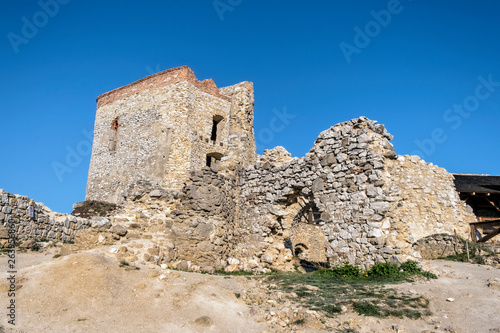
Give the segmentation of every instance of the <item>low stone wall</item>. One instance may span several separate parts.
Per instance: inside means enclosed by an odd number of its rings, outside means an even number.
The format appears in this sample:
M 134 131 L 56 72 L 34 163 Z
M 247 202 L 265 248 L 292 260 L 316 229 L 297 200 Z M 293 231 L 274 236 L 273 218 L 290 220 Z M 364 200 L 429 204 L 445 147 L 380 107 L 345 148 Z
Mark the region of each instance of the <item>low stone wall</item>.
M 466 252 L 465 246 L 462 241 L 462 240 L 453 236 L 445 234 L 439 234 L 437 235 L 432 235 L 421 239 L 412 245 L 413 250 L 420 255 L 422 259 L 434 259 L 441 258 Z
M 49 239 L 65 241 L 73 240 L 75 235 L 78 230 L 89 228 L 91 224 L 90 220 L 85 219 L 66 214 L 61 214 L 53 212 L 44 205 L 40 203 L 35 203 L 33 200 L 26 196 L 12 194 L 0 189 L 0 226 L 8 229 L 13 222 L 15 230 L 15 237 L 22 241 L 35 238 L 40 239 Z

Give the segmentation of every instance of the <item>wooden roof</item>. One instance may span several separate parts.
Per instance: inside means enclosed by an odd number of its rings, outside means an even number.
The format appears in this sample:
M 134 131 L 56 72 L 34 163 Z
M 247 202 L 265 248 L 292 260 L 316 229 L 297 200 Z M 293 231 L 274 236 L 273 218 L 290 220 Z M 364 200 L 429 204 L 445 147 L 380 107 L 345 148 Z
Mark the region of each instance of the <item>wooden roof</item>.
M 459 192 L 470 192 L 483 193 L 500 194 L 500 176 L 474 175 L 468 175 L 454 174 L 455 180 L 454 179 L 456 190 Z

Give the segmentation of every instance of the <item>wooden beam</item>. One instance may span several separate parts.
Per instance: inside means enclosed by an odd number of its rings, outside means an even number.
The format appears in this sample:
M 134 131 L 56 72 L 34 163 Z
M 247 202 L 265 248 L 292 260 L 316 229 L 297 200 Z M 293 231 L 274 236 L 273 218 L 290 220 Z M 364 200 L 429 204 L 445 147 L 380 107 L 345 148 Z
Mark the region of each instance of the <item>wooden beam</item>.
M 489 233 L 485 236 L 478 240 L 477 242 L 485 242 L 490 239 L 494 237 L 500 233 L 500 226 L 499 228 Z
M 475 224 L 470 224 L 471 232 L 471 238 L 473 242 L 477 242 L 477 238 L 476 233 L 477 230 Z
M 482 197 L 488 202 L 499 211 L 500 211 L 500 207 L 498 207 L 493 201 L 486 199 L 488 198 Z
M 492 221 L 478 222 L 470 223 L 471 227 L 473 226 L 476 228 L 484 228 L 495 227 L 500 226 L 500 220 L 496 220 Z

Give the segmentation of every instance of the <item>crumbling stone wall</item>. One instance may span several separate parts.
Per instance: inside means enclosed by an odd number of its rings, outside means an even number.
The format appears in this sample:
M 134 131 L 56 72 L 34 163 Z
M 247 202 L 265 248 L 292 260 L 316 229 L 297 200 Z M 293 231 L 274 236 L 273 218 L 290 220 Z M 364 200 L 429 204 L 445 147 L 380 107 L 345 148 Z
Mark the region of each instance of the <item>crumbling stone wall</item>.
M 76 233 L 80 230 L 88 228 L 92 225 L 90 220 L 66 214 L 61 214 L 53 212 L 44 205 L 40 203 L 36 203 L 29 197 L 12 194 L 0 189 L 0 226 L 4 228 L 10 228 L 10 224 L 14 224 L 15 232 L 15 237 L 22 241 L 35 238 L 40 239 L 49 239 L 65 241 L 73 240 Z
M 402 249 L 404 253 L 416 257 L 420 256 L 419 251 L 412 251 L 411 245 L 421 239 L 433 234 L 457 234 L 464 238 L 468 238 L 470 231 L 469 223 L 475 222 L 476 218 L 471 208 L 461 201 L 454 185 L 453 176 L 444 169 L 421 160 L 418 156 L 400 156 L 395 160 L 387 160 L 384 174 L 385 188 L 392 191 L 395 200 L 391 204 L 390 210 L 386 215 L 385 219 L 381 221 L 381 229 L 388 245 L 392 247 Z
M 451 235 L 445 234 L 438 234 L 425 237 L 420 239 L 412 245 L 414 251 L 419 254 L 422 259 L 435 259 L 447 257 L 447 256 L 460 254 L 466 252 L 466 247 L 464 243 L 457 237 Z
M 294 256 L 303 261 L 328 265 L 341 264 L 346 261 L 367 268 L 378 262 L 387 260 L 402 261 L 408 258 L 419 258 L 420 254 L 413 244 L 420 239 L 433 234 L 456 232 L 463 237 L 467 237 L 468 221 L 474 217 L 454 192 L 452 176 L 443 169 L 428 164 L 414 157 L 397 156 L 389 141 L 393 138 L 382 125 L 363 117 L 333 126 L 320 134 L 313 148 L 302 158 L 294 158 L 282 147 L 265 151 L 254 164 L 245 167 L 234 165 L 229 168 L 205 168 L 192 172 L 184 187 L 163 204 L 172 208 L 166 214 L 164 233 L 169 240 L 165 260 L 183 268 L 192 267 L 209 271 L 214 269 L 262 271 L 266 267 L 292 269 Z
M 180 190 L 187 179 L 190 171 L 201 169 L 209 160 L 215 164 L 221 159 L 244 164 L 253 162 L 256 154 L 253 130 L 253 85 L 248 81 L 229 87 L 218 89 L 212 80 L 198 81 L 192 70 L 187 67 L 179 67 L 156 74 L 99 96 L 94 131 L 94 141 L 88 179 L 86 199 L 117 203 L 122 202 L 128 187 L 140 181 L 148 181 L 170 190 Z
M 230 125 L 228 140 L 228 148 L 227 155 L 224 159 L 226 165 L 233 165 L 237 164 L 242 166 L 246 166 L 254 163 L 256 159 L 256 148 L 253 125 L 254 112 L 253 108 L 254 102 L 254 91 L 252 82 L 247 81 L 233 86 L 220 89 L 221 93 L 231 98 Z
M 420 161 L 417 157 L 397 156 L 390 142 L 392 137 L 382 125 L 363 117 L 336 125 L 320 133 L 310 152 L 304 158 L 294 158 L 282 147 L 266 150 L 262 156 L 256 155 L 253 125 L 254 92 L 252 83 L 245 82 L 219 89 L 212 80 L 199 81 L 191 69 L 185 66 L 164 71 L 104 94 L 98 97 L 93 149 L 87 188 L 87 199 L 123 203 L 138 216 L 137 223 L 130 221 L 130 216 L 113 218 L 118 224 L 124 218 L 126 228 L 133 225 L 163 233 L 165 239 L 159 242 L 158 260 L 178 263 L 183 267 L 204 267 L 208 270 L 223 268 L 227 270 L 244 269 L 261 270 L 267 266 L 289 269 L 294 258 L 327 265 L 340 264 L 346 261 L 364 268 L 385 260 L 400 260 L 419 257 L 419 253 L 412 245 L 420 239 L 433 234 L 457 232 L 461 237 L 468 237 L 468 223 L 476 219 L 454 190 L 453 177 L 443 169 Z M 126 237 L 135 237 L 136 233 L 130 232 Z
M 236 248 L 232 255 L 236 258 L 251 258 L 264 264 L 285 265 L 293 254 L 310 261 L 338 264 L 346 261 L 364 268 L 385 260 L 402 260 L 420 256 L 412 248 L 412 244 L 420 238 L 433 234 L 446 232 L 452 234 L 455 230 L 463 237 L 467 237 L 468 222 L 474 219 L 473 215 L 459 199 L 454 189 L 451 175 L 443 169 L 418 161 L 413 157 L 398 157 L 389 141 L 392 137 L 383 126 L 362 117 L 332 127 L 321 133 L 311 151 L 303 158 L 283 163 L 280 157 L 264 156 L 257 164 L 247 167 L 240 177 L 240 212 L 238 218 L 240 233 L 244 239 L 243 244 L 257 244 L 242 251 Z M 287 156 L 281 151 L 276 151 L 276 156 Z M 272 165 L 272 160 L 281 161 Z
M 129 230 L 126 237 L 140 237 L 138 233 L 153 233 L 157 235 L 155 241 L 158 247 L 158 257 L 159 261 L 182 269 L 199 270 L 212 272 L 217 269 L 222 269 L 228 266 L 227 260 L 232 249 L 239 242 L 234 226 L 237 209 L 237 167 L 229 167 L 220 171 L 215 167 L 204 167 L 199 170 L 191 172 L 183 188 L 178 191 L 168 191 L 144 182 L 140 182 L 132 186 L 128 190 L 123 210 L 129 213 L 118 213 L 112 220 L 112 225 L 122 225 Z
M 387 195 L 382 188 L 384 184 L 382 174 L 387 156 L 394 158 L 395 154 L 388 140 L 392 138 L 386 131 L 384 127 L 364 118 L 360 118 L 334 126 L 320 134 L 314 146 L 304 158 L 294 159 L 289 163 L 274 167 L 268 162 L 248 167 L 245 172 L 246 183 L 241 184 L 241 195 L 240 202 L 247 204 L 242 207 L 239 219 L 245 226 L 245 233 L 249 239 L 256 238 L 262 243 L 263 251 L 255 251 L 251 254 L 257 257 L 264 255 L 273 256 L 273 261 L 284 262 L 289 256 L 289 251 L 295 254 L 298 250 L 304 259 L 317 262 L 341 263 L 347 260 L 361 266 L 369 266 L 384 259 L 384 245 L 380 238 L 381 234 L 377 224 L 389 210 Z M 274 229 L 280 229 L 277 237 L 272 235 Z M 309 221 L 309 210 L 313 212 L 314 219 Z M 288 248 L 279 247 L 285 242 L 289 244 Z
M 220 269 L 262 271 L 269 267 L 280 269 L 293 269 L 294 259 L 326 265 L 341 264 L 346 261 L 364 268 L 385 260 L 399 261 L 428 255 L 428 242 L 420 241 L 430 235 L 448 233 L 468 238 L 468 222 L 475 220 L 471 210 L 460 201 L 453 185 L 453 177 L 443 169 L 426 163 L 415 157 L 397 156 L 389 141 L 393 138 L 382 125 L 363 117 L 336 125 L 321 133 L 309 153 L 304 158 L 293 158 L 282 146 L 266 151 L 251 164 L 224 163 L 189 171 L 179 190 L 166 189 L 160 184 L 142 180 L 128 186 L 124 191 L 125 205 L 115 213 L 106 226 L 112 232 L 104 232 L 99 224 L 77 217 L 53 213 L 26 198 L 7 194 L 7 203 L 2 205 L 0 221 L 7 221 L 11 218 L 16 218 L 19 238 L 50 238 L 71 240 L 77 231 L 95 225 L 96 232 L 82 232 L 79 237 L 93 236 L 89 244 L 110 244 L 123 238 L 125 243 L 145 236 L 153 242 L 152 250 L 144 254 L 144 260 L 168 264 L 181 269 L 212 271 Z M 29 205 L 34 206 L 34 218 L 26 217 Z M 433 245 L 432 249 L 435 253 L 442 240 Z
M 234 226 L 236 207 L 236 177 L 229 177 L 222 173 L 218 173 L 209 168 L 205 167 L 201 170 L 192 172 L 192 175 L 180 195 L 180 200 L 172 212 L 171 220 L 167 223 L 176 246 L 175 257 L 169 259 L 173 261 L 178 260 L 190 261 L 207 270 L 222 268 L 226 267 L 224 261 L 234 246 L 238 246 L 238 239 L 234 232 Z

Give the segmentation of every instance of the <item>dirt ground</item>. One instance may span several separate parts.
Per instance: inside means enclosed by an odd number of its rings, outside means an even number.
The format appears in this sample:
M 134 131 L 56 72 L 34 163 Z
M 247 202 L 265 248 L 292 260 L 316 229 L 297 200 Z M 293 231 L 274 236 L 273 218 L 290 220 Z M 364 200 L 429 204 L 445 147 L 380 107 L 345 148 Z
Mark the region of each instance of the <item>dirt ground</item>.
M 12 326 L 7 321 L 8 291 L 7 256 L 0 256 L 1 279 L 0 284 L 0 306 L 3 312 L 0 323 L 5 332 L 271 332 L 279 331 L 290 332 L 500 332 L 500 270 L 487 266 L 441 261 L 424 262 L 424 267 L 438 275 L 439 279 L 416 283 L 405 283 L 389 287 L 423 296 L 429 300 L 432 315 L 418 320 L 391 318 L 377 318 L 360 316 L 349 311 L 334 318 L 329 323 L 333 329 L 326 330 L 316 323 L 277 325 L 268 320 L 275 305 L 265 301 L 270 297 L 257 279 L 240 276 L 221 276 L 174 271 L 145 265 L 138 270 L 129 266 L 120 267 L 118 260 L 103 248 L 53 258 L 54 252 L 38 253 L 17 253 L 16 325 Z M 262 305 L 249 305 L 239 296 L 248 292 L 261 293 L 264 300 Z

